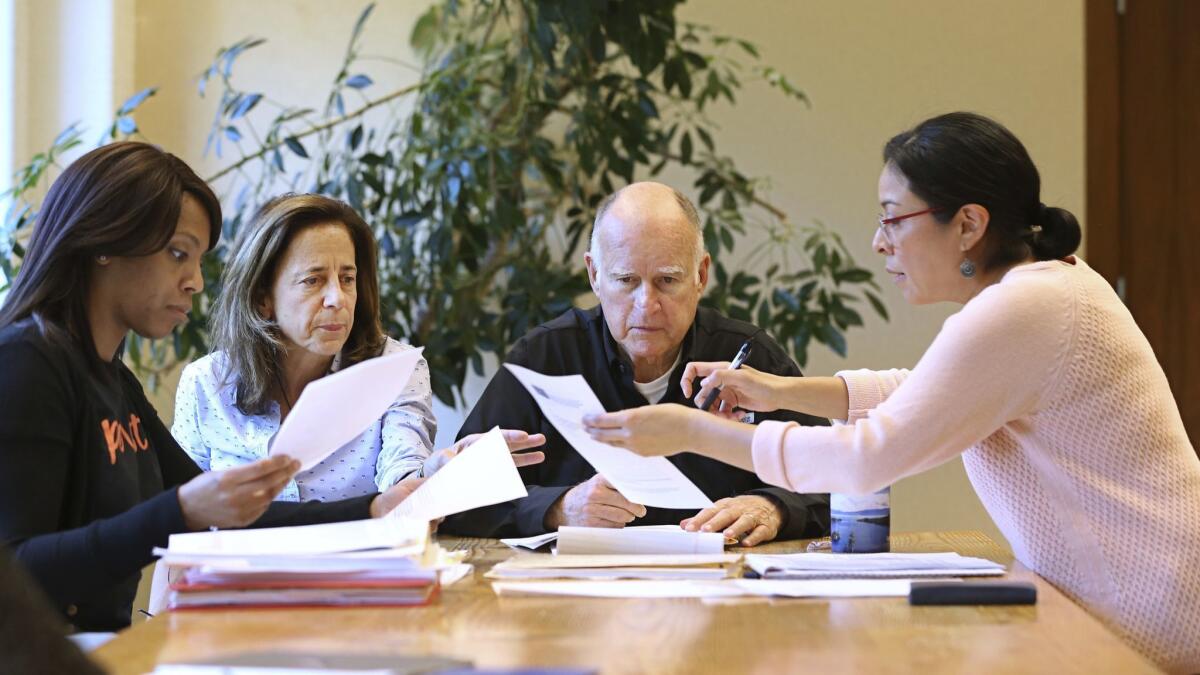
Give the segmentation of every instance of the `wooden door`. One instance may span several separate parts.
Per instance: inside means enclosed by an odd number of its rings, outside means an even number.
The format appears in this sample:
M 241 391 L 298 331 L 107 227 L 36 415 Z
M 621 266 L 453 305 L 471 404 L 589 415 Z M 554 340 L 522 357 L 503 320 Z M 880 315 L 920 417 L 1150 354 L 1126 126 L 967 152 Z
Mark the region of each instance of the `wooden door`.
M 1200 0 L 1086 0 L 1087 149 L 1087 257 L 1090 264 L 1114 284 L 1148 338 L 1168 378 L 1193 445 L 1200 451 Z

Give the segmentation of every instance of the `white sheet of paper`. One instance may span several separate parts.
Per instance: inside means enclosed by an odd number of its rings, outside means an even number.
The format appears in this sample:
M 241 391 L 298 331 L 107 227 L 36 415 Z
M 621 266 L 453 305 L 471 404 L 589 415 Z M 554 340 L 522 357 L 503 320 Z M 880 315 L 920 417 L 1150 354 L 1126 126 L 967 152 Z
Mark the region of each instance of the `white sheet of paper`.
M 423 349 L 418 348 L 367 360 L 321 378 L 307 385 L 271 442 L 269 454 L 285 454 L 301 461 L 301 472 L 311 469 L 335 451 L 355 438 L 382 416 L 406 387 L 421 357 Z
M 396 671 L 390 668 L 363 670 L 359 668 L 352 670 L 321 668 L 267 668 L 256 665 L 247 665 L 243 668 L 236 665 L 208 665 L 185 663 L 159 663 L 149 675 L 395 675 Z
M 712 566 L 732 564 L 740 560 L 741 555 L 721 553 L 705 555 L 569 555 L 519 554 L 496 564 L 493 568 L 522 569 L 550 569 L 635 567 L 640 568 L 655 567 Z
M 557 553 L 564 555 L 587 554 L 719 554 L 724 551 L 725 539 L 721 532 L 688 532 L 677 526 L 610 528 L 562 526 L 558 531 Z
M 547 544 L 558 540 L 559 535 L 557 531 L 521 538 L 508 538 L 499 540 L 503 543 L 513 548 L 519 549 L 536 550 L 541 548 Z M 646 526 L 629 526 L 620 530 L 626 532 L 632 531 L 639 532 L 686 532 L 677 525 L 648 525 Z M 630 553 L 639 551 L 597 551 L 595 552 L 622 553 Z M 676 551 L 654 550 L 647 553 L 671 553 Z M 725 545 L 735 544 L 736 540 L 726 540 Z M 557 551 L 562 553 L 566 551 Z
M 664 580 L 628 580 L 606 581 L 555 580 L 551 581 L 496 581 L 492 583 L 493 590 L 499 595 L 551 595 L 605 598 L 705 598 L 738 596 L 745 594 L 743 590 L 728 581 Z
M 239 557 L 248 556 L 279 556 L 324 554 L 373 549 L 388 549 L 413 544 L 416 539 L 423 545 L 428 527 L 428 522 L 397 518 L 393 519 L 374 519 L 302 526 L 171 534 L 165 553 L 169 556 L 218 555 Z
M 177 554 L 161 548 L 154 549 L 154 554 L 160 556 L 163 566 L 186 567 L 200 567 L 213 572 L 344 573 L 386 572 L 418 566 L 416 559 L 425 551 L 426 542 L 423 538 L 419 543 L 392 548 L 367 551 L 293 555 L 259 555 L 243 556 L 224 554 Z M 428 525 L 423 523 L 422 528 L 427 531 Z
M 753 595 L 792 597 L 839 598 L 871 597 L 907 597 L 911 586 L 911 579 L 825 579 L 801 580 L 738 579 L 734 583 L 741 589 Z
M 549 376 L 512 364 L 504 364 L 536 401 L 546 417 L 572 446 L 629 501 L 647 506 L 683 509 L 701 509 L 712 505 L 712 501 L 675 466 L 664 457 L 642 457 L 624 449 L 593 440 L 584 429 L 581 418 L 586 414 L 601 413 L 606 411 L 581 375 Z
M 519 579 L 569 579 L 592 580 L 637 579 L 686 579 L 717 580 L 729 577 L 729 571 L 722 567 L 617 567 L 583 568 L 529 569 L 517 569 L 494 567 L 485 576 L 492 579 L 514 580 Z
M 808 553 L 773 555 L 746 554 L 746 565 L 766 578 L 888 577 L 973 576 L 1001 575 L 1006 570 L 1004 566 L 991 560 L 963 556 L 952 552 L 939 553 L 898 553 L 852 554 Z
M 557 540 L 558 536 L 558 532 L 547 532 L 549 533 L 522 538 L 508 538 L 500 539 L 501 542 L 513 548 L 521 548 L 531 550 L 535 550 L 549 543 Z
M 390 515 L 428 521 L 472 509 L 525 497 L 528 493 L 511 457 L 509 449 L 500 430 L 497 426 L 460 452 L 393 510 Z

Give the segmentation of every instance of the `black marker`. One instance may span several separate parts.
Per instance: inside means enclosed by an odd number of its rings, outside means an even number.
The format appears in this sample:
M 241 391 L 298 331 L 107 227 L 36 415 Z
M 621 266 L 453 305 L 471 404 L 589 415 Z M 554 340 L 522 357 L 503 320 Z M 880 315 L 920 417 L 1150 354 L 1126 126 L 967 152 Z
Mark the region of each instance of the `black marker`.
M 744 342 L 728 368 L 730 370 L 735 370 L 741 367 L 748 358 L 752 350 L 752 337 Z M 714 388 L 709 394 L 700 409 L 703 411 L 708 411 L 716 400 L 720 392 L 720 388 Z

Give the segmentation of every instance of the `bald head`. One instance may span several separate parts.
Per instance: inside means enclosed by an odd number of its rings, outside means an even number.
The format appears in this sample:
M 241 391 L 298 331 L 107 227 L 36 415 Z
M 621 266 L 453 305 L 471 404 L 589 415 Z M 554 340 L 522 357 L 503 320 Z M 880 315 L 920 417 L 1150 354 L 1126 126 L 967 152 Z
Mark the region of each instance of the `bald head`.
M 671 240 L 682 238 L 694 243 L 694 262 L 697 266 L 704 255 L 703 232 L 696 208 L 688 198 L 678 191 L 664 184 L 655 182 L 637 182 L 622 188 L 605 199 L 599 206 L 594 223 L 590 241 L 589 251 L 597 266 L 601 265 L 604 236 L 601 230 L 620 229 L 621 238 L 643 232 L 653 240 L 664 234 Z
M 630 185 L 617 192 L 601 205 L 593 230 L 590 248 L 585 258 L 590 283 L 599 300 L 609 332 L 632 362 L 635 382 L 650 382 L 669 371 L 695 318 L 699 301 L 706 287 L 711 260 L 704 250 L 702 232 L 695 209 L 684 196 L 666 185 L 644 182 Z

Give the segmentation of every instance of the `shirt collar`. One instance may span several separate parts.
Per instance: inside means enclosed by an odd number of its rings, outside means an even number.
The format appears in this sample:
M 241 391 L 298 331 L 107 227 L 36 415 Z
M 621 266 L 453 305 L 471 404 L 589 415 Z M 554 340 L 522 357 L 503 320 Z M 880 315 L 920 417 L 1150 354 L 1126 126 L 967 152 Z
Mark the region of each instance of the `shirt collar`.
M 631 361 L 624 354 L 609 329 L 605 319 L 602 305 L 598 305 L 596 317 L 601 329 L 606 360 L 611 369 L 616 370 L 623 364 L 632 378 L 633 369 Z M 695 338 L 697 330 L 697 321 L 699 314 L 699 307 L 697 313 L 684 337 L 682 348 L 680 352 L 681 356 L 680 363 L 686 363 L 693 361 L 692 352 L 696 342 Z

